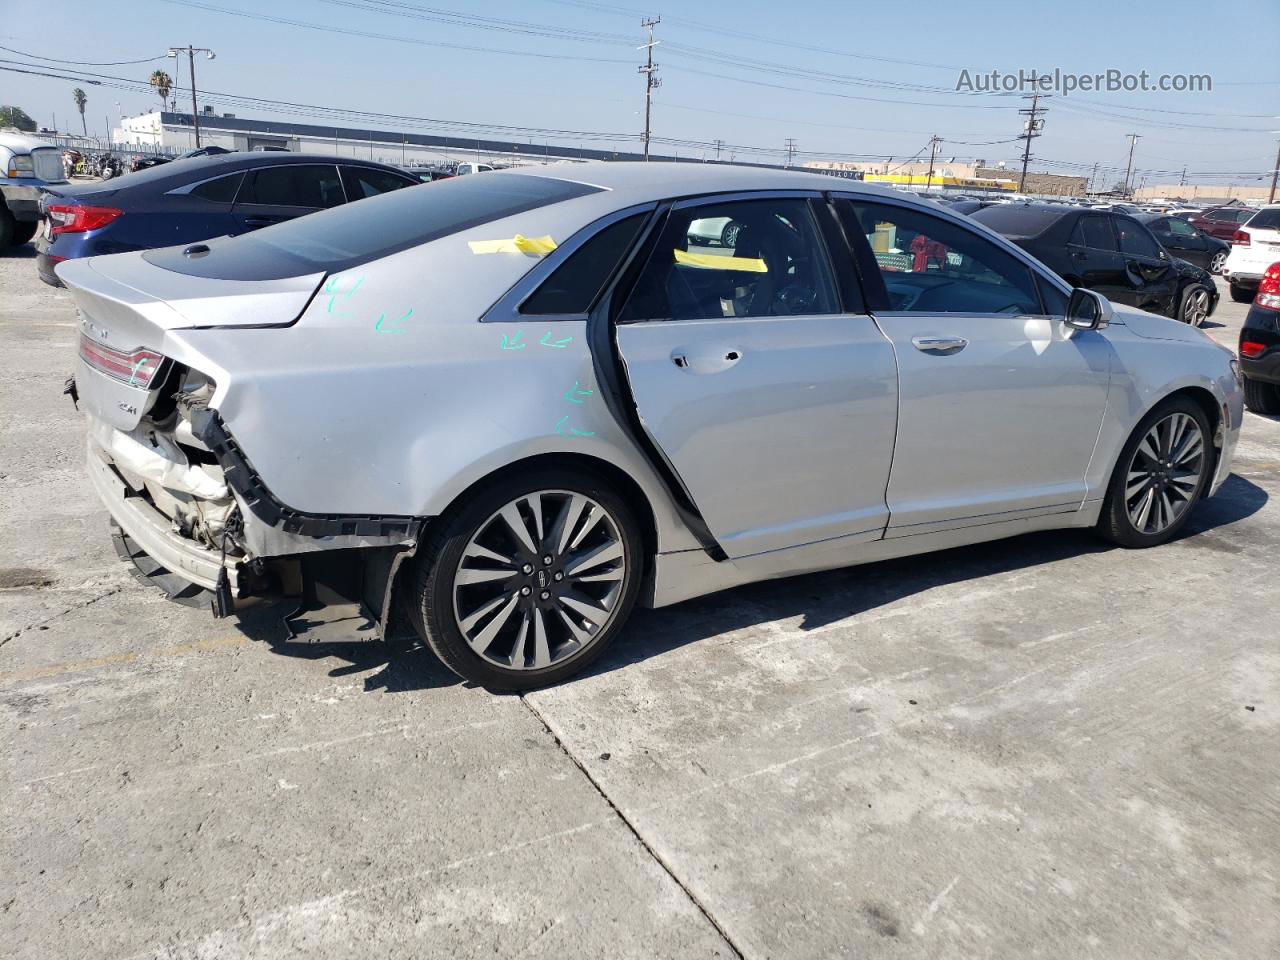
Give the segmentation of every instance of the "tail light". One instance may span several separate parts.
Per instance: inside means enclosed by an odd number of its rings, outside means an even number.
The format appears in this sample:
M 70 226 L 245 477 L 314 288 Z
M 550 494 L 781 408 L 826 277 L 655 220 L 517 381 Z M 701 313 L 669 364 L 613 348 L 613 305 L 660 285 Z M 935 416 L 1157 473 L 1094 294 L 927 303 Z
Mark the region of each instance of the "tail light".
M 1280 311 L 1280 261 L 1268 267 L 1261 280 L 1254 302 L 1257 307 L 1270 310 Z
M 1250 246 L 1250 235 L 1248 232 L 1241 229 L 1237 229 L 1234 234 L 1232 239 L 1232 243 L 1238 246 Z
M 142 389 L 149 389 L 150 385 L 166 358 L 150 350 L 140 349 L 127 353 L 115 350 L 93 340 L 82 334 L 79 343 L 79 356 L 91 367 L 117 380 Z
M 123 214 L 122 210 L 114 208 L 56 204 L 48 206 L 47 211 L 51 227 L 50 234 L 81 232 L 97 229 L 110 223 Z
M 1239 349 L 1240 355 L 1247 358 L 1252 359 L 1259 357 L 1265 352 L 1267 348 L 1264 344 L 1252 341 L 1241 341 Z

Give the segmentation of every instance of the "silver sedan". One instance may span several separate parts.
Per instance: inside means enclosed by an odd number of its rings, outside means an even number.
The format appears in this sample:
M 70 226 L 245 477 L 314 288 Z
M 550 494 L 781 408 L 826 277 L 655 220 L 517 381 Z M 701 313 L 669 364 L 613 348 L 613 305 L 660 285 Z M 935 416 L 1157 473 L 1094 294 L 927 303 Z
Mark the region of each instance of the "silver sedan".
M 70 389 L 87 415 L 90 477 L 110 513 L 119 550 L 170 595 L 226 615 L 256 598 L 294 598 L 289 628 L 304 639 L 379 637 L 399 602 L 428 644 L 456 673 L 497 690 L 550 684 L 586 667 L 618 635 L 636 601 L 657 607 L 751 581 L 874 561 L 1054 528 L 1092 528 L 1124 547 L 1158 546 L 1178 534 L 1198 500 L 1213 494 L 1228 474 L 1243 414 L 1236 362 L 1199 330 L 1073 289 L 1026 253 L 971 220 L 905 195 L 815 174 L 708 164 L 563 164 L 424 184 L 241 236 L 58 265 L 83 318 L 77 372 Z

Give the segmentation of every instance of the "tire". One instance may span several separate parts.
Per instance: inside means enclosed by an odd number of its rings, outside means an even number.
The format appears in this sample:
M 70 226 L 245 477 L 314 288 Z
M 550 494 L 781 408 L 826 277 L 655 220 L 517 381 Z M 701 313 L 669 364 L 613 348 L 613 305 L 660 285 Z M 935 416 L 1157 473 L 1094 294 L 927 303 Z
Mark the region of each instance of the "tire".
M 1232 283 L 1230 285 L 1230 294 L 1233 301 L 1237 303 L 1250 303 L 1254 298 L 1254 291 L 1248 288 Z
M 742 225 L 735 221 L 731 220 L 722 228 L 721 239 L 721 246 L 730 249 L 735 249 Z
M 1280 414 L 1280 385 L 1259 381 L 1245 377 L 1243 389 L 1245 407 L 1255 413 L 1265 415 L 1275 415 Z
M 28 243 L 34 236 L 39 222 L 17 222 L 14 227 L 12 243 L 16 246 Z
M 0 197 L 0 253 L 5 253 L 14 242 L 16 222 L 7 208 L 3 203 L 4 198 Z
M 1224 264 L 1228 255 L 1228 251 L 1219 251 L 1213 255 L 1208 268 L 1211 273 L 1215 275 L 1221 275 Z
M 1209 421 L 1203 409 L 1188 397 L 1173 397 L 1158 405 L 1141 420 L 1122 450 L 1110 483 L 1097 530 L 1105 538 L 1125 548 L 1146 548 L 1160 545 L 1174 538 L 1185 523 L 1210 482 L 1216 461 Z M 1154 444 L 1161 458 L 1150 457 L 1151 444 L 1143 445 L 1154 429 L 1159 437 L 1171 436 L 1171 448 L 1163 443 Z M 1185 432 L 1192 424 L 1199 432 L 1199 450 L 1194 450 L 1194 439 Z M 1147 478 L 1137 477 L 1130 483 L 1130 474 L 1147 473 Z M 1168 433 L 1158 432 L 1167 426 L 1173 429 Z M 1162 521 L 1172 513 L 1172 519 L 1167 523 Z M 1189 476 L 1193 461 L 1195 473 Z M 1175 460 L 1181 450 L 1181 460 Z
M 1191 284 L 1183 291 L 1177 317 L 1179 321 L 1195 327 L 1200 327 L 1208 317 L 1211 304 L 1211 294 L 1204 286 L 1197 284 Z
M 494 691 L 515 691 L 554 684 L 583 669 L 603 653 L 623 627 L 636 600 L 645 559 L 637 519 L 626 501 L 601 477 L 589 471 L 541 468 L 503 477 L 476 490 L 459 506 L 440 518 L 414 562 L 406 598 L 409 616 L 425 643 L 454 674 Z M 536 503 L 542 517 L 540 538 L 532 511 Z M 512 521 L 522 524 L 526 543 L 522 545 Z

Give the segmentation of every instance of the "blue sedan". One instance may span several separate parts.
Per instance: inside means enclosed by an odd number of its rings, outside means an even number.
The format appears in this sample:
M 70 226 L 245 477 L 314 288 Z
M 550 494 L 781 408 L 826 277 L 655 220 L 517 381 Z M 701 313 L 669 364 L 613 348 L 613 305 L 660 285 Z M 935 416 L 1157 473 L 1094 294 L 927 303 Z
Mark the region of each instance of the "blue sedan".
M 176 161 L 105 182 L 55 188 L 41 198 L 41 211 L 46 224 L 37 243 L 39 277 L 49 284 L 62 285 L 53 271 L 57 263 L 70 259 L 164 247 L 242 233 L 363 198 L 418 184 L 419 180 L 387 165 L 347 158 L 276 152 L 268 153 L 235 153 Z

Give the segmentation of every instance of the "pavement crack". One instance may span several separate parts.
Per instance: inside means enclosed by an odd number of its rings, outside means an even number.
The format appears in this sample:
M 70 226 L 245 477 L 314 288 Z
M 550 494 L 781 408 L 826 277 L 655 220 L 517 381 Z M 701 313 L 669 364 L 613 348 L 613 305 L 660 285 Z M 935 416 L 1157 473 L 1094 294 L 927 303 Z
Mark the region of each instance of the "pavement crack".
M 745 954 L 728 932 L 686 882 L 680 878 L 670 863 L 647 841 L 638 828 L 614 802 L 599 782 L 567 746 L 538 708 L 522 693 L 520 699 L 551 737 L 569 760 L 574 764 L 609 807 L 616 817 L 657 864 L 680 889 L 699 912 L 709 922 L 738 960 L 744 960 Z
M 28 632 L 46 625 L 69 614 L 92 605 L 122 591 L 124 586 L 118 586 L 113 589 L 67 608 L 42 620 L 27 625 L 0 639 L 0 647 Z

